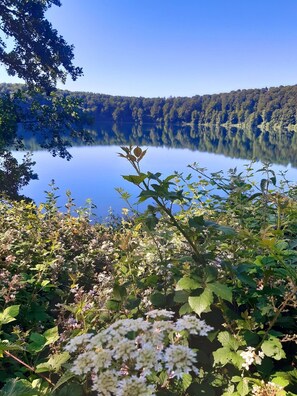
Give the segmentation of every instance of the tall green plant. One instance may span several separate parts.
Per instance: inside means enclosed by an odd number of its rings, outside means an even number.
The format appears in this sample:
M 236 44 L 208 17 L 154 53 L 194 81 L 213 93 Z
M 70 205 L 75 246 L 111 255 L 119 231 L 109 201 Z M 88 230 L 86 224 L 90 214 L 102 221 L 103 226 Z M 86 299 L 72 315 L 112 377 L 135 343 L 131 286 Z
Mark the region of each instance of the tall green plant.
M 198 182 L 192 182 L 192 178 L 179 177 L 184 187 L 174 181 L 178 175 L 172 175 L 162 179 L 160 173 L 142 172 L 140 162 L 146 152 L 130 146 L 124 148 L 120 155 L 128 160 L 137 174 L 123 177 L 140 188 L 139 202 L 151 200 L 146 213 L 141 220 L 151 235 L 156 235 L 157 224 L 174 229 L 191 253 L 185 268 L 185 259 L 180 256 L 171 271 L 176 275 L 171 280 L 175 289 L 171 299 L 161 298 L 162 292 L 158 292 L 159 299 L 152 298 L 156 293 L 151 294 L 151 303 L 159 305 L 179 306 L 179 315 L 194 312 L 216 326 L 217 333 L 205 354 L 212 352 L 212 358 L 206 359 L 205 372 L 208 379 L 215 373 L 216 379 L 211 381 L 214 394 L 257 395 L 295 394 L 296 390 L 296 371 L 294 367 L 296 359 L 296 294 L 297 290 L 296 267 L 297 260 L 296 245 L 296 204 L 295 195 L 296 187 L 285 180 L 278 187 L 275 172 L 266 165 L 255 172 L 264 174 L 258 185 L 255 180 L 253 168 L 248 166 L 246 175 L 232 170 L 227 178 L 220 173 L 209 176 L 195 165 L 190 167 L 198 176 Z M 199 392 L 198 382 L 202 386 L 204 380 L 195 380 L 192 388 Z

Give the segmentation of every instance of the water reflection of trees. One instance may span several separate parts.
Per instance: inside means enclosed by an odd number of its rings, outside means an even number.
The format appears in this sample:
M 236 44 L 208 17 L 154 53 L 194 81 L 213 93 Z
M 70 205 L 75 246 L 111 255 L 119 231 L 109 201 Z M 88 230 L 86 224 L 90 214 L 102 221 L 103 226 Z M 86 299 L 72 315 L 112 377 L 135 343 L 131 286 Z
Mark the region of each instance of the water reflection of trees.
M 159 146 L 175 148 L 186 148 L 192 150 L 202 151 L 219 154 L 234 158 L 266 160 L 275 163 L 286 165 L 290 163 L 297 168 L 297 134 L 293 132 L 279 132 L 263 131 L 256 129 L 243 130 L 234 127 L 227 129 L 223 127 L 196 127 L 188 126 L 176 127 L 149 125 L 121 124 L 122 125 L 103 123 L 92 127 L 90 131 L 93 138 L 93 145 L 125 145 L 130 144 L 144 146 Z M 34 151 L 40 149 L 38 139 L 26 139 L 26 134 L 24 134 L 25 142 L 27 148 Z M 72 146 L 80 146 L 84 144 L 78 140 L 71 140 Z

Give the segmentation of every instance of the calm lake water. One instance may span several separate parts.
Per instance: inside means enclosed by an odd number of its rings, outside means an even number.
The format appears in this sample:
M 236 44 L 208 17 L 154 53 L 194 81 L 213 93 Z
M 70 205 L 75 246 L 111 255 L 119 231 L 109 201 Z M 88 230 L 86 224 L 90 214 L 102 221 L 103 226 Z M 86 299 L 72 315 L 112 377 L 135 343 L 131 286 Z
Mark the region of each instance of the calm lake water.
M 56 157 L 52 157 L 50 153 L 40 150 L 36 141 L 26 141 L 27 145 L 33 152 L 33 159 L 37 162 L 34 169 L 39 176 L 39 180 L 31 182 L 29 186 L 23 189 L 23 193 L 32 198 L 38 203 L 44 202 L 45 198 L 44 191 L 49 190 L 49 184 L 53 178 L 58 189 L 57 193 L 60 197 L 58 202 L 62 209 L 66 201 L 66 191 L 70 190 L 77 206 L 83 206 L 87 199 L 91 199 L 97 207 L 95 211 L 100 219 L 104 219 L 111 208 L 116 213 L 121 213 L 121 208 L 126 207 L 115 188 L 122 187 L 133 195 L 132 203 L 136 201 L 138 192 L 136 187 L 122 179 L 122 175 L 133 174 L 133 170 L 128 162 L 116 154 L 121 151 L 119 145 L 138 144 L 144 148 L 148 147 L 148 151 L 141 164 L 143 171 L 160 172 L 165 176 L 171 174 L 175 171 L 187 173 L 191 172 L 186 166 L 195 162 L 202 167 L 207 168 L 209 173 L 222 170 L 226 172 L 231 168 L 243 169 L 252 159 L 267 160 L 274 163 L 273 167 L 276 172 L 287 170 L 287 179 L 297 182 L 297 173 L 295 135 L 280 139 L 277 134 L 272 134 L 235 130 L 227 131 L 223 129 L 215 130 L 194 130 L 189 127 L 170 129 L 145 126 L 141 128 L 127 125 L 121 127 L 105 124 L 92 131 L 94 138 L 94 146 L 79 146 L 79 142 L 75 142 L 69 150 L 73 157 L 70 161 Z M 18 152 L 16 156 L 20 159 L 24 153 Z

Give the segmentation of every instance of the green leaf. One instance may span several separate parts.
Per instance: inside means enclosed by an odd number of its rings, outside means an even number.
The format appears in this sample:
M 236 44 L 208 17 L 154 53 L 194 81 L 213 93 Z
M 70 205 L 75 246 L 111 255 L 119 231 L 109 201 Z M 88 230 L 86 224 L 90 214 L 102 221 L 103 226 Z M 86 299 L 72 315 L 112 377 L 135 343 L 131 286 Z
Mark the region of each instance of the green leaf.
M 166 296 L 160 292 L 156 292 L 152 294 L 150 298 L 151 303 L 156 307 L 164 307 L 166 304 Z
M 205 225 L 204 218 L 204 216 L 202 215 L 198 216 L 196 216 L 192 218 L 191 217 L 188 221 L 189 226 L 199 230 L 200 229 Z
M 33 333 L 35 332 L 31 333 L 29 340 L 31 341 L 27 348 L 29 352 L 37 352 L 41 351 L 44 347 L 46 343 L 46 338 L 42 335 L 38 333 Z
M 146 190 L 142 191 L 139 195 L 139 197 L 138 202 L 140 203 L 145 201 L 150 198 L 157 198 L 159 197 L 158 193 L 157 193 L 154 191 L 149 190 Z
M 213 292 L 206 288 L 200 296 L 190 296 L 188 300 L 188 302 L 190 306 L 193 310 L 195 312 L 200 316 L 202 312 L 208 311 L 213 301 Z
M 229 363 L 230 359 L 228 356 L 230 353 L 230 349 L 227 347 L 221 347 L 223 348 L 218 348 L 217 350 L 213 352 L 214 362 L 217 364 L 225 365 L 225 364 Z
M 261 347 L 262 350 L 266 356 L 274 358 L 275 360 L 279 360 L 286 357 L 286 355 L 282 347 L 281 343 L 276 337 L 270 336 L 269 339 L 264 341 Z
M 243 273 L 237 273 L 236 275 L 238 280 L 242 281 L 240 282 L 247 285 L 253 288 L 256 288 L 257 284 L 254 279 L 250 276 Z
M 61 366 L 69 360 L 70 356 L 68 352 L 64 352 L 62 353 L 56 354 L 50 357 L 50 358 L 47 362 L 41 363 L 40 364 L 36 366 L 36 373 L 47 372 L 47 371 L 51 372 L 52 371 L 57 373 L 61 368 Z
M 249 391 L 248 380 L 244 378 L 238 383 L 237 388 L 238 393 L 242 396 L 248 395 Z
M 119 301 L 113 299 L 109 299 L 106 303 L 106 308 L 109 310 L 114 311 L 118 311 L 121 305 Z
M 176 290 L 174 296 L 174 302 L 181 303 L 186 303 L 188 301 L 189 293 L 184 290 Z
M 162 371 L 159 376 L 158 379 L 158 381 L 162 387 L 168 380 L 168 373 L 166 371 Z
M 234 351 L 230 350 L 230 348 L 228 347 L 222 347 L 213 352 L 213 355 L 215 363 L 218 364 L 224 365 L 228 364 L 232 364 L 236 367 L 240 369 L 241 368 L 244 361 L 240 354 Z
M 216 268 L 212 266 L 207 266 L 204 271 L 205 276 L 204 274 L 205 281 L 206 283 L 210 283 L 214 282 L 217 278 L 218 276 L 218 272 L 217 268 Z
M 59 336 L 58 327 L 56 326 L 52 328 L 47 330 L 43 333 L 44 338 L 45 336 L 46 341 L 45 345 L 48 345 L 53 343 L 59 339 Z
M 12 306 L 11 306 L 7 308 L 3 311 L 3 314 L 6 315 L 13 317 L 16 317 L 19 313 L 19 311 L 20 305 L 14 305 Z
M 113 289 L 113 299 L 120 302 L 124 300 L 124 299 L 127 295 L 127 292 L 125 287 L 121 285 L 116 284 Z
M 259 335 L 249 330 L 246 330 L 243 335 L 247 345 L 252 346 L 257 346 L 260 340 Z
M 153 215 L 149 215 L 144 219 L 144 223 L 148 229 L 148 230 L 153 231 L 158 223 L 159 221 L 157 217 L 158 216 Z
M 226 331 L 225 331 L 218 333 L 218 339 L 220 343 L 221 343 L 223 347 L 228 347 L 230 350 L 237 351 L 238 348 L 243 345 L 243 342 L 240 341 L 233 336 L 233 335 Z
M 189 374 L 183 374 L 182 378 L 182 382 L 183 390 L 186 391 L 191 384 L 192 382 L 192 376 Z
M 136 185 L 138 185 L 142 183 L 147 177 L 147 175 L 143 173 L 139 174 L 141 175 L 132 175 L 122 176 L 124 179 Z
M 275 376 L 277 377 L 273 377 L 271 381 L 272 382 L 284 388 L 290 384 L 290 381 L 287 379 L 281 376 Z
M 17 350 L 21 351 L 25 349 L 20 345 L 11 343 L 7 340 L 0 340 L 0 357 L 4 356 L 3 355 L 2 352 L 6 350 L 8 351 L 11 350 Z
M 236 235 L 236 231 L 232 227 L 219 225 L 219 226 L 216 228 L 220 231 L 226 236 L 231 236 Z
M 56 392 L 55 392 L 53 396 L 70 396 L 68 395 L 75 396 L 81 396 L 85 395 L 84 391 L 83 386 L 77 383 L 71 383 L 69 384 L 68 384 L 61 389 L 60 389 Z
M 72 378 L 75 377 L 75 374 L 69 371 L 68 371 L 64 373 L 60 378 L 53 389 L 51 390 L 54 392 L 63 385 L 67 382 Z
M 159 276 L 155 274 L 152 274 L 148 276 L 144 279 L 144 284 L 147 286 L 153 286 L 157 284 L 159 280 Z
M 232 303 L 232 289 L 225 285 L 218 282 L 214 282 L 216 283 L 209 283 L 208 285 L 208 289 L 210 289 L 214 294 L 223 299 Z
M 178 281 L 176 286 L 176 290 L 193 290 L 197 289 L 201 287 L 201 283 L 194 279 L 187 277 L 183 277 Z
M 189 304 L 187 303 L 186 303 L 182 305 L 179 310 L 179 315 L 182 316 L 186 314 L 192 313 L 193 311 Z
M 0 314 L 0 325 L 6 324 L 16 320 L 15 318 L 19 313 L 19 311 L 20 305 L 14 305 L 7 308 L 1 313 Z
M 52 319 L 51 318 L 46 311 L 46 310 L 45 306 L 41 305 L 42 304 L 36 302 L 32 302 L 30 305 L 28 312 L 26 312 L 27 319 L 38 322 L 44 322 L 50 319 Z
M 36 390 L 32 388 L 32 386 L 30 382 L 22 379 L 10 379 L 5 385 L 2 389 L 0 395 L 7 396 L 38 396 Z
M 155 173 L 156 174 L 149 172 L 147 172 L 147 174 L 150 180 L 155 180 L 160 181 L 160 176 L 163 175 L 159 172 Z

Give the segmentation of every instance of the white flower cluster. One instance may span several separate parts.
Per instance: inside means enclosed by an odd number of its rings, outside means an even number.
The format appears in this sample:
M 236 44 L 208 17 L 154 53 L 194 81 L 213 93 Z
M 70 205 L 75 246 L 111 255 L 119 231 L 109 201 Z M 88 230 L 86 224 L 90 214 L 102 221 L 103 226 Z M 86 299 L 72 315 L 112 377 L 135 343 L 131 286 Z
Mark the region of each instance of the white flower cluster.
M 241 352 L 240 355 L 244 360 L 245 361 L 242 365 L 242 367 L 249 371 L 249 366 L 255 363 L 259 365 L 261 364 L 262 360 L 264 357 L 264 353 L 261 351 L 259 351 L 257 355 L 255 348 L 253 347 L 248 346 L 246 350 L 246 351 Z
M 124 319 L 116 322 L 96 335 L 87 334 L 78 336 L 72 339 L 65 348 L 70 352 L 78 352 L 71 369 L 76 375 L 90 374 L 93 382 L 92 390 L 103 396 L 148 396 L 156 394 L 156 384 L 151 382 L 152 375 L 158 374 L 165 371 L 170 379 L 175 377 L 179 379 L 185 374 L 190 372 L 199 373 L 196 364 L 196 353 L 187 346 L 187 337 L 191 334 L 206 336 L 212 328 L 203 321 L 193 316 L 187 315 L 175 321 L 172 320 L 173 312 L 165 310 L 154 310 L 147 313 L 147 320 L 141 319 Z

